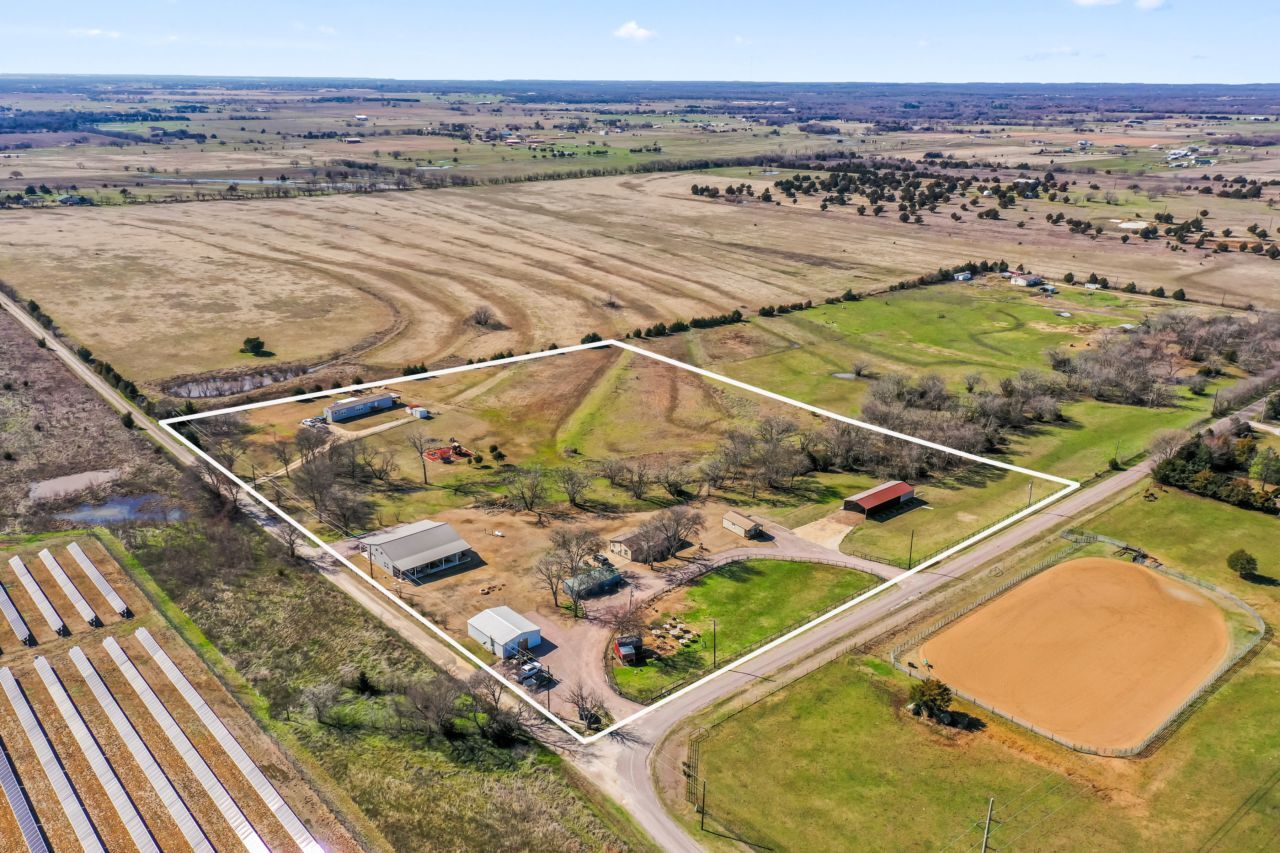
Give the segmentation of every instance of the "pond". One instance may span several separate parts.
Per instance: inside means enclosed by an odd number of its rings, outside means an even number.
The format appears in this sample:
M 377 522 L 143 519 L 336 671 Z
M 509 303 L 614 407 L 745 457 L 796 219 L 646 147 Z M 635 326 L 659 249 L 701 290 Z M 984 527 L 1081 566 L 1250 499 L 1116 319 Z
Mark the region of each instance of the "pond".
M 178 521 L 186 517 L 186 513 L 179 508 L 169 505 L 164 496 L 157 494 L 117 497 L 99 504 L 83 504 L 72 510 L 56 514 L 56 518 L 85 526 L 117 524 L 132 521 Z

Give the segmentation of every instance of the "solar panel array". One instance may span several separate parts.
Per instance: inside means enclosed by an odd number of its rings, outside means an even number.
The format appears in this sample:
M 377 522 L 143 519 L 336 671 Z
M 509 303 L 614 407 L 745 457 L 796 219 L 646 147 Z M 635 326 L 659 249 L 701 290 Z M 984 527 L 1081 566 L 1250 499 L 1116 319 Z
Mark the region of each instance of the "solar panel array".
M 268 849 L 229 793 L 221 783 L 114 637 L 108 637 L 102 644 L 160 728 L 227 821 L 247 849 L 256 853 L 269 853 Z
M 323 849 L 315 840 L 293 811 L 282 798 L 211 708 L 145 628 L 141 628 L 134 634 L 171 682 L 245 776 L 258 794 L 279 820 L 293 840 L 306 853 L 322 853 Z
M 98 704 L 110 721 L 116 732 L 144 773 L 152 787 L 188 843 L 196 853 L 213 853 L 214 849 L 180 795 L 141 738 L 88 657 L 78 646 L 70 650 L 69 656 L 93 694 Z
M 8 667 L 0 668 L 0 683 L 53 790 L 80 844 L 85 851 L 101 853 L 104 849 L 92 822 L 80 801 L 69 779 L 15 678 Z
M 8 756 L 7 750 L 0 739 L 0 781 L 0 785 L 30 853 L 48 853 L 48 847 L 36 818 L 27 799 Z
M 40 558 L 49 572 L 73 606 L 90 627 L 101 627 L 102 623 L 88 602 L 73 583 L 54 556 L 47 548 L 38 553 Z
M 118 614 L 127 617 L 132 615 L 128 606 L 112 587 L 78 543 L 72 542 L 67 549 L 79 565 L 85 574 Z
M 15 556 L 9 559 L 9 563 L 14 572 L 52 630 L 57 634 L 65 636 L 70 633 L 61 617 L 54 608 L 38 583 L 20 558 Z
M 0 608 L 19 642 L 24 645 L 34 645 L 34 637 L 9 596 L 7 590 L 0 583 Z
M 124 789 L 114 769 L 84 721 L 53 668 L 43 656 L 37 656 L 34 661 L 35 668 L 64 722 L 79 746 L 80 750 L 107 796 L 133 842 L 144 853 L 159 853 L 159 848 L 154 841 L 148 828 L 133 802 Z

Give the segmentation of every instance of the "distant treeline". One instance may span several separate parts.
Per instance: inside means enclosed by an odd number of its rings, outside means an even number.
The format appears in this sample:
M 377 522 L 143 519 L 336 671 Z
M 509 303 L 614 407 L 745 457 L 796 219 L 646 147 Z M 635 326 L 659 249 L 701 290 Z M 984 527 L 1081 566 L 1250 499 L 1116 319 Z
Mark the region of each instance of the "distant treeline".
M 126 122 L 190 121 L 190 116 L 177 112 L 153 112 L 149 111 L 109 112 L 71 110 L 41 110 L 29 111 L 24 110 L 0 116 L 0 133 L 49 132 L 91 130 L 102 124 Z

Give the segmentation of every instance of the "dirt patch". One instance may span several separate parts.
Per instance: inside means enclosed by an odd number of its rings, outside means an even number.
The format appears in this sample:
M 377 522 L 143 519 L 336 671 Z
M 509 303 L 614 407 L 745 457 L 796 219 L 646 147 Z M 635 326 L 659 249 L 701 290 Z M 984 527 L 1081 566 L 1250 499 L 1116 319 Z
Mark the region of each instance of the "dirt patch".
M 864 517 L 856 513 L 840 510 L 819 520 L 794 528 L 792 532 L 798 537 L 830 549 L 838 551 L 843 540 Z
M 1231 642 L 1222 609 L 1202 593 L 1148 569 L 1118 560 L 1088 558 L 1068 561 L 1034 577 L 940 632 L 923 645 L 919 654 L 930 663 L 934 676 L 991 706 L 1064 739 L 1097 748 L 1123 749 L 1141 742 L 1202 683 L 1227 656 Z

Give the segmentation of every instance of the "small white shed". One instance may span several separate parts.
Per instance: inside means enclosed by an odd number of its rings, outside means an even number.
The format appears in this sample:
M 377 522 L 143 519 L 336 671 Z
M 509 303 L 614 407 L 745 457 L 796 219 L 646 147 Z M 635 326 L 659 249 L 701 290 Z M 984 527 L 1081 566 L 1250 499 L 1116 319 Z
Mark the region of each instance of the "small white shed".
M 469 636 L 493 654 L 504 660 L 514 656 L 520 651 L 527 651 L 541 644 L 540 627 L 505 605 L 485 610 L 469 619 L 467 624 Z

